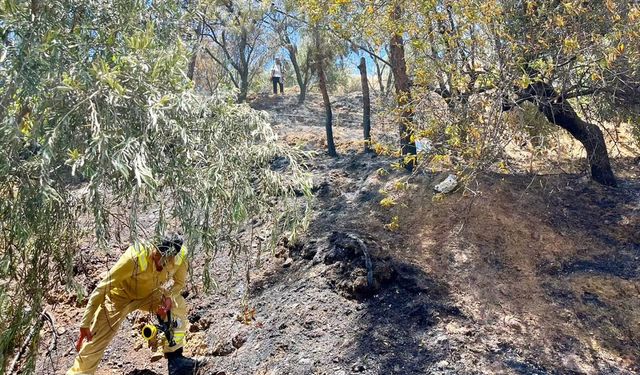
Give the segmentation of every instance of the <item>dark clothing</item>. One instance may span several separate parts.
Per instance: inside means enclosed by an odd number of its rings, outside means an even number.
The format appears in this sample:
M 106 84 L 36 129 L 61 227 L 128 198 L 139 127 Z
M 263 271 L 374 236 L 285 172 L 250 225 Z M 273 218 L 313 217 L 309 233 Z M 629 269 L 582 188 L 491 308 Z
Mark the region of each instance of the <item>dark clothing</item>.
M 277 92 L 278 84 L 280 88 L 280 93 L 283 94 L 283 82 L 281 78 L 282 77 L 272 77 L 273 89 L 273 93 L 275 94 L 279 93 Z
M 174 352 L 165 354 L 165 356 L 168 360 L 168 375 L 191 375 L 196 374 L 200 363 L 197 361 L 183 356 L 183 352 L 182 347 Z

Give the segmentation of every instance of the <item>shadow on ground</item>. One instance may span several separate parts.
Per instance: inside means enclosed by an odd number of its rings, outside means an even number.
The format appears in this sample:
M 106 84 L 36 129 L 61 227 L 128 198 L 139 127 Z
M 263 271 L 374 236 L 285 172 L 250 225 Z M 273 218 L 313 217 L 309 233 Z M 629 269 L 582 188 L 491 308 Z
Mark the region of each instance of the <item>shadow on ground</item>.
M 140 370 L 137 369 L 127 373 L 126 375 L 160 375 L 154 371 L 146 369 Z
M 405 263 L 396 263 L 394 266 L 396 277 L 376 294 L 365 300 L 356 344 L 349 355 L 350 361 L 354 363 L 351 371 L 381 374 L 411 374 L 426 373 L 437 363 L 447 356 L 446 345 L 439 350 L 434 350 L 432 343 L 439 340 L 432 328 L 445 319 L 464 318 L 459 308 L 451 303 L 447 286 L 431 277 L 413 265 Z

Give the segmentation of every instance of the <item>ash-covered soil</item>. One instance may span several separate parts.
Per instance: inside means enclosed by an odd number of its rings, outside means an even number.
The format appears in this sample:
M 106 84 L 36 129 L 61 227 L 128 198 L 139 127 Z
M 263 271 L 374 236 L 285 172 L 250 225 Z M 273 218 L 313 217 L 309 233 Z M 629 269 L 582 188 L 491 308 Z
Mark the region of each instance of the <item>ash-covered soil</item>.
M 192 328 L 185 352 L 204 360 L 203 374 L 629 374 L 640 373 L 640 185 L 637 159 L 616 160 L 616 170 L 627 177 L 618 189 L 602 188 L 580 175 L 533 176 L 488 174 L 478 177 L 477 184 L 439 199 L 432 189 L 447 173 L 422 173 L 411 178 L 389 167 L 393 159 L 360 152 L 361 127 L 346 125 L 336 128 L 341 156 L 335 159 L 320 155 L 309 163 L 314 180 L 315 209 L 309 231 L 294 243 L 282 242 L 274 254 L 262 254 L 259 267 L 253 255 L 247 282 L 245 263 L 234 263 L 224 254 L 220 254 L 211 271 L 220 284 L 212 294 L 202 290 L 202 262 L 198 256 L 192 261 L 193 276 L 187 292 Z M 37 374 L 62 374 L 73 360 L 75 339 L 83 307 L 70 292 L 55 292 L 48 302 L 58 335 L 54 349 L 49 324 L 43 330 Z M 142 345 L 137 329 L 147 316 L 132 314 L 106 353 L 98 374 L 166 374 L 166 360 L 152 361 L 152 353 Z M 95 254 L 94 247 L 87 244 L 77 265 L 79 281 L 89 291 L 128 244 L 115 240 L 112 254 Z M 312 123 L 274 121 L 284 140 L 320 151 L 324 134 L 322 116 Z M 298 109 L 293 98 L 258 98 L 254 106 L 287 114 Z M 390 195 L 396 204 L 384 208 L 379 202 Z M 318 98 L 312 98 L 308 106 L 320 106 Z

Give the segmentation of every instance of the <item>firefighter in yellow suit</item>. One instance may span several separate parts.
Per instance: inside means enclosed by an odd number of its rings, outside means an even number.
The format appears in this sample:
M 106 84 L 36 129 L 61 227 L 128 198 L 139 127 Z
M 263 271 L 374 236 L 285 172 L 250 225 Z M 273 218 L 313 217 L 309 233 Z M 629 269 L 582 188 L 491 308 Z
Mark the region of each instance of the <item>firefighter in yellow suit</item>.
M 187 309 L 185 300 L 180 294 L 185 284 L 188 270 L 187 251 L 180 236 L 167 236 L 157 245 L 137 243 L 129 247 L 92 293 L 82 319 L 79 337 L 76 346 L 78 353 L 72 368 L 68 370 L 67 375 L 86 374 L 94 374 L 103 356 L 104 351 L 117 332 L 122 322 L 131 311 L 139 310 L 155 313 L 164 318 L 170 309 L 172 317 L 177 323 L 174 333 L 175 346 L 171 346 L 164 340 L 164 353 L 168 360 L 169 374 L 173 375 L 192 374 L 196 372 L 197 362 L 181 355 L 187 327 Z

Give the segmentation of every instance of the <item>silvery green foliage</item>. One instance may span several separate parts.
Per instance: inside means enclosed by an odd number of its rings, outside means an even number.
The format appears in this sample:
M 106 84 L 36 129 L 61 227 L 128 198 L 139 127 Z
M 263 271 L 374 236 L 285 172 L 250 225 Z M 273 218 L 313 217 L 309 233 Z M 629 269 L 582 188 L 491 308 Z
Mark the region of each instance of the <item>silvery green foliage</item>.
M 229 95 L 222 93 L 205 97 L 195 94 L 185 72 L 188 60 L 185 31 L 190 23 L 190 11 L 174 1 L 6 0 L 0 4 L 0 165 L 0 374 L 6 371 L 34 324 L 39 328 L 45 298 L 54 285 L 62 281 L 73 286 L 73 263 L 83 231 L 105 248 L 116 213 L 124 212 L 131 230 L 127 242 L 154 234 L 138 232 L 139 215 L 151 207 L 157 210 L 156 236 L 168 228 L 182 229 L 192 248 L 210 262 L 217 248 L 228 247 L 237 253 L 241 229 L 249 222 L 269 223 L 274 232 L 264 249 L 283 233 L 292 235 L 306 223 L 310 182 L 299 163 L 301 155 L 279 143 L 265 116 L 244 105 L 235 105 Z M 35 353 L 26 345 L 27 368 L 32 368 Z M 280 169 L 271 165 L 278 158 Z

